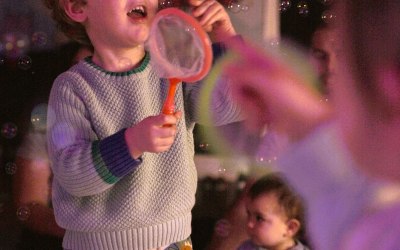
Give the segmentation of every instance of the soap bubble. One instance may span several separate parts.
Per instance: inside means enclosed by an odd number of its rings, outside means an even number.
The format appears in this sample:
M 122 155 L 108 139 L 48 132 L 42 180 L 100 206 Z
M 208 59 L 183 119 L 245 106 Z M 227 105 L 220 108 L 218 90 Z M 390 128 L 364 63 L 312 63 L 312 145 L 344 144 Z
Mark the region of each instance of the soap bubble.
M 34 107 L 31 113 L 31 122 L 33 126 L 34 129 L 38 131 L 42 131 L 46 130 L 47 116 L 47 104 L 43 103 Z
M 29 56 L 25 55 L 23 56 L 21 56 L 18 60 L 17 64 L 18 68 L 22 69 L 23 70 L 27 70 L 31 68 L 32 66 L 32 60 Z
M 326 5 L 330 5 L 331 4 L 333 0 L 319 0 L 322 4 Z
M 241 9 L 242 7 L 240 3 L 233 1 L 228 5 L 227 9 L 228 7 L 228 11 L 229 10 L 234 13 L 238 13 Z
M 219 235 L 221 237 L 228 237 L 231 231 L 232 226 L 230 222 L 228 220 L 224 219 L 219 219 L 216 224 L 214 229 L 217 235 Z
M 328 11 L 324 11 L 321 15 L 321 18 L 324 22 L 330 24 L 328 23 L 332 23 L 336 18 L 336 16 L 334 12 L 327 10 Z
M 171 0 L 162 0 L 164 1 L 160 1 L 159 4 L 159 8 L 161 9 L 166 8 L 173 7 L 173 1 Z
M 5 165 L 5 170 L 6 174 L 10 175 L 14 175 L 17 171 L 17 164 L 13 162 L 7 162 Z
M 309 12 L 309 6 L 307 2 L 305 1 L 300 1 L 299 3 L 298 1 L 297 7 L 299 15 L 304 16 L 302 17 L 308 16 Z
M 18 129 L 16 125 L 15 124 L 11 122 L 4 123 L 1 129 L 1 134 L 4 138 L 9 139 L 10 139 L 14 138 L 17 134 Z
M 281 0 L 281 2 L 279 8 L 280 12 L 286 12 L 291 6 L 291 1 L 289 0 Z
M 42 32 L 38 31 L 40 32 L 35 32 L 32 36 L 31 41 L 32 39 L 32 44 L 35 46 L 42 47 L 46 45 L 48 41 L 48 38 L 46 33 L 44 32 Z
M 31 215 L 31 211 L 29 207 L 27 206 L 22 206 L 17 209 L 17 214 L 16 212 L 17 217 L 20 221 L 24 221 L 28 220 Z

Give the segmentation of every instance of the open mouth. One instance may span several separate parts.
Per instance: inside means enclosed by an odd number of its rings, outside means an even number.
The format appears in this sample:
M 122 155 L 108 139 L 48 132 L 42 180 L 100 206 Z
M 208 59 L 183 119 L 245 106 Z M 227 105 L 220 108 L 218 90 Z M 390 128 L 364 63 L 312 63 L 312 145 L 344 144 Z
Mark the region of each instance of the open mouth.
M 127 15 L 132 18 L 143 18 L 147 17 L 147 14 L 146 7 L 142 5 L 138 6 L 137 6 L 133 9 L 128 12 Z

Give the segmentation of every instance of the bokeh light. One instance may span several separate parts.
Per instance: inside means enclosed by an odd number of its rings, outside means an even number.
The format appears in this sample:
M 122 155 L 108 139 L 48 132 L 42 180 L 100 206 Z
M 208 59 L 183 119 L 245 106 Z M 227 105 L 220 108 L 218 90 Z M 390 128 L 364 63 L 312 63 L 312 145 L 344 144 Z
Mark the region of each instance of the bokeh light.
M 26 53 L 30 48 L 30 41 L 27 35 L 19 32 L 10 32 L 2 35 L 1 40 L 2 45 L 4 53 L 7 57 L 13 58 L 17 58 Z

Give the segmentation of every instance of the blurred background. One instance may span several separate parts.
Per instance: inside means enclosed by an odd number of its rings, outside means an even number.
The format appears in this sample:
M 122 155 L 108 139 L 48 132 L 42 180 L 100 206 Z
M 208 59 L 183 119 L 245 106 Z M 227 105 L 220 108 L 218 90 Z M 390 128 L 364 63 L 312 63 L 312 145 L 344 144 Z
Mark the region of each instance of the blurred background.
M 78 47 L 58 31 L 46 8 L 37 0 L 0 0 L 0 199 L 0 250 L 23 249 L 17 242 L 27 240 L 20 237 L 24 227 L 24 222 L 30 215 L 28 210 L 21 214 L 13 202 L 13 182 L 20 168 L 16 161 L 16 153 L 26 135 L 32 127 L 41 129 L 45 128 L 47 98 L 53 81 L 57 75 L 66 70 L 72 63 Z M 265 46 L 279 46 L 280 39 L 290 39 L 307 48 L 310 44 L 311 35 L 320 22 L 330 22 L 336 16 L 328 10 L 332 0 L 225 0 L 220 1 L 227 9 L 235 26 L 244 39 Z M 193 230 L 192 239 L 196 250 L 205 249 L 211 239 L 215 224 L 230 208 L 243 189 L 248 177 L 268 170 L 257 167 L 252 161 L 218 157 L 213 152 L 211 142 L 207 140 L 205 134 L 207 130 L 201 126 L 196 126 L 195 131 L 196 162 L 199 174 L 197 200 L 193 213 Z M 223 129 L 237 134 L 240 124 L 232 124 Z M 173 0 L 159 0 L 161 6 L 175 5 Z M 243 145 L 250 148 L 255 145 L 251 137 Z M 29 186 L 23 187 L 29 190 Z

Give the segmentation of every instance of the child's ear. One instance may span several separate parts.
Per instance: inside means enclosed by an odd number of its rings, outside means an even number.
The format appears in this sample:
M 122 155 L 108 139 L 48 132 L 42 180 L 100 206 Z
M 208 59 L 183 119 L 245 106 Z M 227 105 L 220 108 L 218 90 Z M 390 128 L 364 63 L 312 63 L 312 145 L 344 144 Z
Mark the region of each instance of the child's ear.
M 287 223 L 287 235 L 291 237 L 295 236 L 299 230 L 301 225 L 299 221 L 296 219 L 290 219 Z
M 81 23 L 85 21 L 87 17 L 86 15 L 85 8 L 86 3 L 85 0 L 62 0 L 62 2 L 64 9 L 66 13 L 73 21 Z

